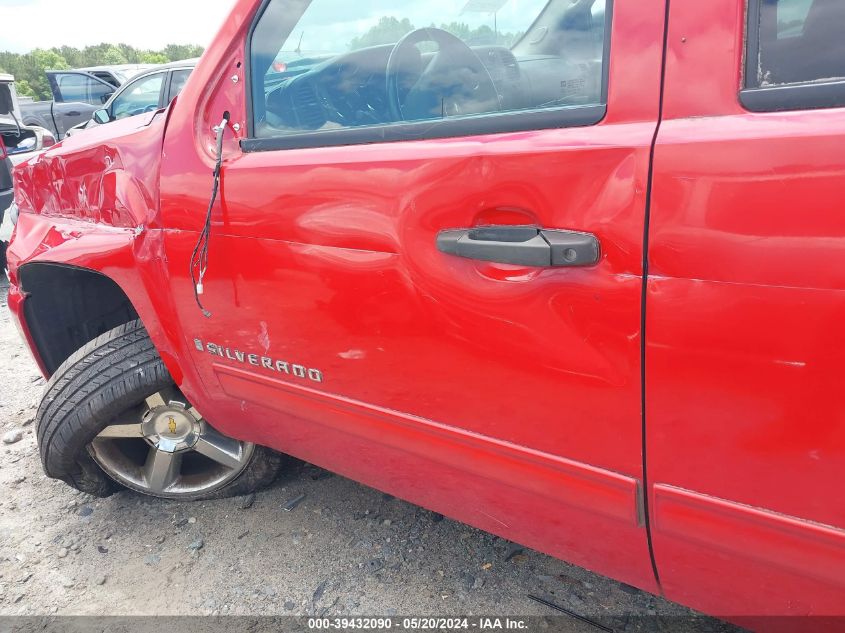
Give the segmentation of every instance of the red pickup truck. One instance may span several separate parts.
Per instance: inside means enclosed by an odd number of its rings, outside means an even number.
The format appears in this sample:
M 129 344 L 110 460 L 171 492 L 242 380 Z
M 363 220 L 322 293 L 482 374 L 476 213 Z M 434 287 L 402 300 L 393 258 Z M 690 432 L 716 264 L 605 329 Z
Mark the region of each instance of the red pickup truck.
M 838 0 L 497 0 L 486 2 L 240 0 L 180 96 L 168 109 L 122 120 L 68 140 L 16 170 L 16 228 L 9 250 L 10 306 L 49 383 L 37 419 L 41 455 L 47 474 L 93 494 L 107 494 L 119 485 L 157 496 L 190 499 L 242 493 L 270 482 L 280 466 L 280 450 L 449 516 L 709 613 L 771 629 L 807 621 L 770 616 L 845 616 L 845 3 Z

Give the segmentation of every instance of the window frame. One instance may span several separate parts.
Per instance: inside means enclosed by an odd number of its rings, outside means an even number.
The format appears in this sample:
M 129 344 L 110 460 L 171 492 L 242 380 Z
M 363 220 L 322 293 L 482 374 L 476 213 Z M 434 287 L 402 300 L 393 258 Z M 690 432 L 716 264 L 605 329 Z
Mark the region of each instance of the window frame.
M 254 81 L 252 63 L 253 35 L 271 0 L 263 0 L 252 19 L 245 43 L 245 77 L 247 136 L 240 141 L 241 150 L 245 153 L 362 145 L 451 138 L 576 127 L 587 127 L 600 123 L 607 114 L 615 0 L 606 0 L 606 5 L 600 104 L 486 113 L 467 117 L 405 122 L 317 131 L 299 132 L 266 138 L 255 138 L 255 106 L 253 96 Z
M 818 109 L 827 109 L 845 106 L 845 78 L 832 81 L 820 81 L 800 82 L 761 87 L 757 83 L 760 55 L 760 32 L 761 6 L 765 0 L 747 0 L 743 75 L 739 98 L 741 105 L 746 109 L 753 112 L 773 112 Z
M 181 67 L 179 68 L 174 68 L 169 70 L 169 76 L 167 82 L 166 94 L 161 103 L 162 107 L 168 106 L 178 94 L 173 94 L 173 84 L 176 73 L 185 72 L 187 73 L 186 81 L 190 77 L 195 68 Z

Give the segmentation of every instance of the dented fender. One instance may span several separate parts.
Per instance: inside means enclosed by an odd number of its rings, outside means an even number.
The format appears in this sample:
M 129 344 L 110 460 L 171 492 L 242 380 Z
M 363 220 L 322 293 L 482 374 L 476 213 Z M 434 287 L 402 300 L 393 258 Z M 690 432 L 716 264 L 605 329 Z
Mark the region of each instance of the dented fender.
M 67 218 L 115 228 L 133 228 L 150 225 L 158 217 L 161 150 L 166 122 L 163 112 L 146 116 L 132 117 L 92 129 L 64 140 L 60 144 L 20 165 L 14 170 L 16 201 L 22 213 L 30 213 L 57 218 Z
M 159 219 L 159 174 L 166 117 L 162 112 L 147 116 L 133 117 L 67 139 L 49 151 L 19 166 L 15 172 L 16 201 L 20 209 L 20 215 L 7 253 L 12 295 L 16 298 L 10 305 L 25 339 L 32 342 L 25 315 L 27 288 L 21 285 L 20 273 L 27 265 L 52 264 L 80 269 L 106 276 L 122 290 L 144 324 L 171 374 L 180 386 L 186 379 L 185 370 L 177 360 L 184 338 L 178 328 L 170 294 L 162 290 L 169 288 L 166 267 L 157 265 L 166 258 Z M 45 363 L 36 358 L 43 372 Z

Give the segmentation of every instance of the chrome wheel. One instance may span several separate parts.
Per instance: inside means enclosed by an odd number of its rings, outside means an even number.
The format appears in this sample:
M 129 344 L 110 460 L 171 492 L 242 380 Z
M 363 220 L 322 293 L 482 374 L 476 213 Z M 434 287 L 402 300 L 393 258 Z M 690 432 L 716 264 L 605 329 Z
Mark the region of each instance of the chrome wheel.
M 256 446 L 223 435 L 211 427 L 176 388 L 157 393 L 147 398 L 144 404 L 130 411 L 120 420 L 105 428 L 89 446 L 89 452 L 97 464 L 113 479 L 124 486 L 149 495 L 168 498 L 194 497 L 210 494 L 236 479 L 247 468 Z

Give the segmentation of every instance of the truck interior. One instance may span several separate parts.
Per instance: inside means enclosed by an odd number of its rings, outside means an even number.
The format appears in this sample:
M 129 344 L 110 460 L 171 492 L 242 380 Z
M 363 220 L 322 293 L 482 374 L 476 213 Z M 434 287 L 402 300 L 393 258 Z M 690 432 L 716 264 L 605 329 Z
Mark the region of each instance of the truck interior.
M 761 7 L 759 28 L 760 50 L 759 76 L 756 83 L 761 86 L 810 81 L 822 81 L 845 76 L 845 41 L 840 26 L 845 23 L 845 4 L 840 0 L 806 0 L 796 3 L 787 3 L 768 0 Z M 823 49 L 828 52 L 824 55 L 809 54 L 814 50 Z

